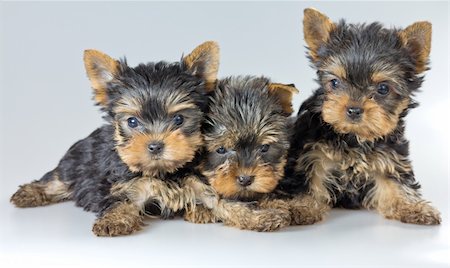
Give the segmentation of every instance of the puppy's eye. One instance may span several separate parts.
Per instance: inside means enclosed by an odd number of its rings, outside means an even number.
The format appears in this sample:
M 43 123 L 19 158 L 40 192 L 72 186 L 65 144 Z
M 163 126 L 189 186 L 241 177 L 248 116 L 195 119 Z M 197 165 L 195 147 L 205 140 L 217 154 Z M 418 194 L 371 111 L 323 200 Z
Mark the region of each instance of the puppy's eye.
M 261 144 L 260 150 L 263 154 L 264 153 L 268 151 L 270 147 L 270 145 L 268 144 L 263 144 L 262 146 Z
M 215 151 L 219 154 L 224 154 L 228 151 L 222 146 L 220 147 Z
M 340 85 L 340 81 L 337 79 L 333 79 L 328 83 L 330 83 L 330 87 L 333 89 L 337 89 Z
M 385 95 L 387 95 L 389 93 L 390 89 L 389 85 L 385 83 L 380 83 L 379 85 L 378 83 L 377 89 L 377 93 L 384 96 Z
M 174 124 L 178 126 L 182 125 L 184 121 L 184 117 L 181 115 L 175 115 L 173 119 Z
M 131 128 L 136 128 L 139 124 L 139 122 L 135 117 L 131 117 L 127 119 L 128 126 Z

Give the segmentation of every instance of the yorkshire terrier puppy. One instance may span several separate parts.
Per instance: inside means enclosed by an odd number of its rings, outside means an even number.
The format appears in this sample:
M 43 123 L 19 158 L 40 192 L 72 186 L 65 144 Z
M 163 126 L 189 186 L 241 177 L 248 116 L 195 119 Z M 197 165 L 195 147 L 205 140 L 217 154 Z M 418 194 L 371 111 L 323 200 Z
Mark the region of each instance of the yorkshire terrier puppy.
M 125 60 L 116 60 L 98 51 L 86 50 L 84 54 L 85 67 L 93 89 L 95 102 L 106 115 L 107 123 L 96 130 L 86 138 L 75 143 L 62 158 L 57 167 L 45 174 L 41 179 L 22 186 L 10 199 L 18 207 L 33 207 L 71 200 L 86 210 L 98 213 L 99 217 L 93 226 L 93 232 L 99 236 L 113 236 L 129 234 L 143 227 L 143 212 L 148 204 L 156 204 L 164 215 L 169 215 L 171 210 L 180 210 L 197 202 L 192 189 L 182 189 L 184 185 L 191 183 L 194 179 L 192 171 L 197 153 L 203 144 L 201 126 L 207 102 L 206 91 L 215 84 L 219 61 L 219 48 L 215 42 L 205 42 L 177 63 L 168 63 L 164 62 L 141 64 L 134 68 L 129 67 Z
M 348 208 L 363 208 L 376 210 L 386 218 L 414 224 L 432 225 L 441 223 L 440 213 L 420 196 L 419 185 L 415 178 L 408 154 L 408 142 L 404 134 L 405 125 L 404 118 L 411 108 L 418 106 L 413 97 L 423 82 L 423 73 L 427 70 L 431 43 L 431 24 L 427 22 L 417 22 L 404 29 L 386 29 L 380 23 L 362 24 L 349 24 L 344 21 L 333 23 L 328 17 L 313 9 L 306 9 L 304 13 L 304 35 L 309 51 L 309 58 L 318 75 L 319 89 L 301 105 L 295 125 L 295 133 L 291 138 L 291 145 L 285 179 L 280 182 L 279 189 L 287 193 L 296 195 L 290 202 L 294 224 L 311 224 L 322 219 L 323 215 L 333 206 Z
M 290 212 L 286 207 L 278 207 L 274 202 L 260 202 L 276 188 L 279 180 L 283 177 L 289 143 L 288 138 L 287 117 L 293 112 L 291 103 L 293 94 L 298 92 L 295 86 L 272 83 L 268 78 L 247 76 L 245 77 L 231 77 L 219 81 L 216 88 L 212 93 L 203 129 L 205 140 L 205 153 L 200 165 L 201 172 L 221 198 L 238 202 L 247 201 L 260 201 L 255 210 L 262 209 L 278 211 L 278 215 L 282 217 L 282 221 L 274 225 L 273 221 L 279 221 L 279 218 L 268 218 L 266 231 L 271 231 L 290 224 Z M 188 220 L 195 222 L 202 222 L 215 221 L 207 216 L 209 212 L 205 211 L 196 218 L 194 215 L 189 215 Z M 250 223 L 248 229 L 256 230 Z M 234 216 L 240 218 L 240 214 Z

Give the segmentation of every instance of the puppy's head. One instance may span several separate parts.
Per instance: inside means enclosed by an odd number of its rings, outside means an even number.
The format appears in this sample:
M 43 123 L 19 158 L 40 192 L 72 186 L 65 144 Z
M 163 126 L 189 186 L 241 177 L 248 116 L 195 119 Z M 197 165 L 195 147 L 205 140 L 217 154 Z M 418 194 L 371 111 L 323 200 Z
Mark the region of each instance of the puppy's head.
M 129 67 L 125 60 L 118 61 L 98 51 L 92 50 L 86 50 L 84 56 L 85 66 L 94 91 L 94 98 L 96 102 L 107 114 L 115 128 L 115 135 L 116 149 L 119 155 L 132 171 L 155 175 L 174 171 L 193 159 L 196 152 L 202 144 L 201 125 L 207 100 L 206 93 L 215 84 L 219 61 L 219 50 L 217 44 L 213 42 L 206 42 L 198 47 L 190 54 L 177 63 L 170 63 L 163 62 L 142 64 L 134 68 Z
M 205 142 L 207 154 L 202 165 L 202 171 L 214 188 L 222 197 L 236 199 L 253 199 L 261 194 L 270 192 L 275 188 L 282 176 L 288 147 L 286 120 L 288 115 L 292 113 L 292 95 L 298 91 L 293 85 L 274 84 L 265 78 L 243 77 L 235 77 L 220 80 L 211 98 L 210 109 L 206 116 L 206 121 L 204 129 Z
M 385 136 L 395 130 L 400 118 L 408 108 L 413 106 L 412 95 L 420 86 L 423 80 L 422 74 L 427 68 L 431 42 L 431 24 L 427 22 L 417 22 L 402 30 L 384 28 L 378 23 L 353 25 L 343 22 L 333 23 L 328 17 L 314 9 L 306 9 L 304 13 L 304 35 L 309 51 L 309 57 L 318 74 L 318 80 L 324 92 L 321 108 L 323 120 L 332 126 L 336 132 L 344 134 L 353 134 L 362 141 L 372 141 Z

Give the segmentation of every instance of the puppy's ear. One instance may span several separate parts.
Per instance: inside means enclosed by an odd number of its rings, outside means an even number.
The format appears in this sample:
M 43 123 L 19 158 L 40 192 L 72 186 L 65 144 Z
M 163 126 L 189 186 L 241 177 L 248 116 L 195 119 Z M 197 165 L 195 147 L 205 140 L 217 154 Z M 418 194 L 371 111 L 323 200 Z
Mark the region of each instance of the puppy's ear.
M 420 21 L 422 22 L 417 22 L 409 26 L 405 29 L 399 32 L 400 37 L 404 45 L 416 61 L 416 73 L 421 73 L 427 69 L 428 60 L 431 48 L 431 43 L 432 27 L 431 23 L 424 21 Z
M 118 72 L 119 66 L 119 62 L 115 60 L 107 55 L 99 51 L 95 50 L 84 50 L 84 62 L 86 71 L 92 87 L 94 91 L 94 98 L 96 103 L 104 107 L 108 106 L 109 97 L 107 88 L 109 83 L 113 81 Z
M 297 88 L 296 88 L 294 84 L 286 84 L 272 83 L 268 85 L 269 94 L 274 96 L 278 99 L 280 104 L 281 104 L 283 112 L 286 116 L 289 116 L 293 111 L 292 103 L 293 95 L 298 93 L 299 92 Z
M 216 81 L 219 67 L 220 53 L 219 47 L 217 43 L 213 41 L 209 41 L 200 45 L 193 50 L 189 55 L 185 56 L 182 60 L 184 65 L 191 73 L 204 79 L 206 83 L 206 87 L 208 91 L 214 89 Z
M 308 8 L 304 10 L 303 28 L 305 41 L 310 51 L 310 54 L 313 60 L 317 60 L 317 52 L 321 45 L 327 42 L 329 38 L 331 31 L 335 28 L 335 24 L 325 15 L 313 8 Z

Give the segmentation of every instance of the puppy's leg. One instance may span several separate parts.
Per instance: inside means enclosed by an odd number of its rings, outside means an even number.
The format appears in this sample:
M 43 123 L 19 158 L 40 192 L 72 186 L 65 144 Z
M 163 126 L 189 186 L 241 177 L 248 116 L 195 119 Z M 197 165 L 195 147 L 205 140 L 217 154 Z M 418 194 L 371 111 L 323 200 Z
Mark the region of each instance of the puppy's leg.
M 102 216 L 96 220 L 93 226 L 92 230 L 95 235 L 100 236 L 115 236 L 126 235 L 131 234 L 137 231 L 141 230 L 142 226 L 144 225 L 140 207 L 137 206 L 131 202 L 127 201 L 119 201 L 110 208 L 104 212 Z
M 289 226 L 291 221 L 291 216 L 290 211 L 276 208 L 262 209 L 247 203 L 225 200 L 219 200 L 218 204 L 213 209 L 213 213 L 219 218 L 220 218 L 225 225 L 236 227 L 242 229 L 264 232 L 274 231 L 286 226 Z
M 207 215 L 208 220 L 215 222 L 219 220 L 223 222 L 226 225 L 248 230 L 263 231 L 273 231 L 289 225 L 291 219 L 289 211 L 277 208 L 263 209 L 259 208 L 256 206 L 246 203 L 220 199 L 217 194 L 211 186 L 205 184 L 198 179 L 192 177 L 185 182 L 195 193 L 197 201 L 202 203 L 204 207 L 208 208 L 212 214 Z M 202 213 L 206 212 L 202 208 Z M 189 213 L 195 213 L 195 209 L 194 212 Z
M 187 189 L 192 189 L 196 202 L 195 206 L 189 206 L 187 207 L 183 216 L 186 221 L 193 223 L 201 224 L 210 223 L 215 223 L 221 221 L 213 212 L 211 208 L 215 206 L 218 202 L 219 197 L 212 187 L 202 182 L 197 176 L 191 176 L 184 179 L 184 187 Z
M 375 185 L 364 201 L 363 205 L 368 208 L 374 208 L 382 215 L 389 219 L 394 219 L 406 223 L 425 225 L 433 225 L 440 224 L 441 220 L 439 211 L 433 207 L 426 201 L 422 199 L 418 190 L 414 189 L 407 185 L 388 177 L 379 174 L 375 176 Z
M 51 171 L 44 175 L 42 179 L 27 184 L 21 185 L 19 189 L 12 196 L 10 200 L 15 206 L 20 207 L 34 207 L 47 205 L 60 202 L 71 199 L 71 193 L 67 184 L 60 180 L 58 172 L 55 170 Z
M 143 213 L 145 209 L 145 204 L 149 201 L 156 202 L 162 211 L 171 210 L 175 212 L 188 208 L 195 208 L 196 200 L 194 190 L 189 187 L 181 186 L 177 183 L 172 181 L 164 181 L 151 177 L 141 177 L 128 181 L 115 184 L 111 190 L 111 201 L 115 198 L 121 201 L 111 202 L 111 205 L 106 204 L 105 213 L 94 223 L 93 231 L 96 235 L 103 236 L 114 236 L 130 234 L 141 229 L 143 225 Z
M 313 224 L 322 220 L 326 214 L 332 207 L 324 201 L 321 201 L 324 199 L 314 197 L 314 195 L 308 194 L 302 194 L 286 201 L 289 205 L 292 217 L 292 225 L 308 225 Z
M 103 209 L 100 213 L 100 216 L 95 222 L 92 229 L 93 233 L 99 236 L 118 236 L 131 234 L 142 229 L 143 223 L 143 212 L 145 204 L 151 196 L 148 189 L 154 178 L 145 177 L 141 177 L 129 181 L 119 182 L 113 185 L 110 191 L 110 195 L 104 200 L 102 205 Z

